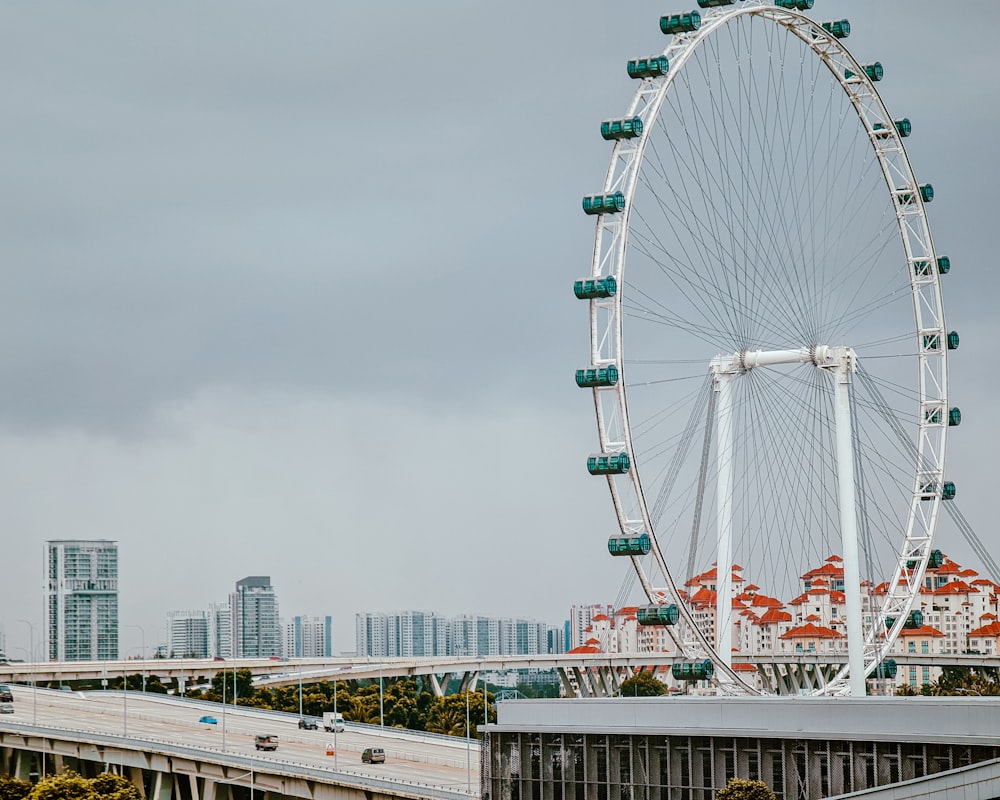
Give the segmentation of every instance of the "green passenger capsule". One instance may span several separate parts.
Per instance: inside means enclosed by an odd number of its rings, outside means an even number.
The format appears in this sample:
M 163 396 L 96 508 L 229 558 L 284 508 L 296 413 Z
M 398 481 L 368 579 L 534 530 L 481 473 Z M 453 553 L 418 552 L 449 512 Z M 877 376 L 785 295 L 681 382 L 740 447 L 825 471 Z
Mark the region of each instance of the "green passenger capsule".
M 710 679 L 714 673 L 714 665 L 712 661 L 708 659 L 694 661 L 682 661 L 673 663 L 671 669 L 672 675 L 675 680 L 691 681 L 706 680 Z
M 609 120 L 602 122 L 601 127 L 601 135 L 606 140 L 630 139 L 641 135 L 643 128 L 642 118 L 634 117 L 629 119 Z
M 943 563 L 943 554 L 941 550 L 935 549 L 930 552 L 928 559 L 927 568 L 930 569 L 936 569 L 941 567 Z M 916 567 L 918 563 L 918 560 L 911 560 L 907 562 L 907 568 L 912 569 Z
M 814 0 L 775 0 L 775 6 L 788 9 L 800 10 L 802 11 L 811 9 L 814 4 Z
M 873 673 L 873 677 L 880 679 L 886 679 L 891 680 L 896 678 L 898 669 L 896 661 L 890 658 L 880 662 Z
M 675 625 L 679 619 L 679 610 L 675 604 L 663 605 L 654 604 L 642 607 L 637 610 L 637 621 L 640 626 L 656 626 Z
M 961 424 L 962 415 L 961 410 L 957 407 L 953 407 L 948 410 L 947 419 L 948 426 L 957 426 Z M 932 424 L 940 424 L 942 420 L 942 415 L 941 410 L 936 409 L 925 413 L 925 421 Z
M 942 484 L 941 491 L 941 498 L 944 500 L 950 500 L 955 498 L 957 492 L 955 482 L 946 481 Z M 937 495 L 938 488 L 936 484 L 931 483 L 921 487 L 921 500 L 928 500 Z
M 589 299 L 607 298 L 615 295 L 617 288 L 617 282 L 613 275 L 601 278 L 589 278 L 579 279 L 574 282 L 574 293 L 578 299 L 591 300 Z
M 634 79 L 653 78 L 661 76 L 667 73 L 669 67 L 669 63 L 666 56 L 661 55 L 659 56 L 651 56 L 647 58 L 628 60 L 627 67 L 628 75 Z
M 697 10 L 687 13 L 662 16 L 660 22 L 660 27 L 662 32 L 667 35 L 692 32 L 698 29 L 701 24 L 701 16 Z
M 590 367 L 576 370 L 575 379 L 578 386 L 583 388 L 610 387 L 616 385 L 619 379 L 619 372 L 615 364 L 602 367 Z
M 959 335 L 957 331 L 950 331 L 947 336 L 947 349 L 952 350 L 957 350 L 959 346 L 960 340 Z
M 868 78 L 874 82 L 877 82 L 882 80 L 884 73 L 883 67 L 880 62 L 875 62 L 871 64 L 863 65 L 863 69 Z M 849 69 L 845 69 L 845 78 L 849 79 L 855 77 L 855 73 Z
M 922 612 L 919 610 L 914 610 L 909 613 L 903 625 L 904 629 L 918 629 L 922 627 L 924 620 Z
M 931 270 L 930 261 L 921 259 L 913 261 L 914 271 L 917 276 L 926 276 L 931 274 Z M 947 255 L 936 258 L 937 272 L 942 275 L 947 274 L 950 270 L 950 259 Z
M 899 136 L 903 138 L 909 137 L 912 131 L 912 126 L 908 118 L 901 118 L 893 121 L 893 125 L 896 129 Z M 881 137 L 887 137 L 891 133 L 884 123 L 878 122 L 873 124 L 872 128 L 875 135 Z
M 624 196 L 620 191 L 609 195 L 601 195 L 585 196 L 582 201 L 582 207 L 586 214 L 590 215 L 619 213 L 624 210 L 625 204 L 625 200 Z
M 622 556 L 639 556 L 648 554 L 651 549 L 651 540 L 648 534 L 643 533 L 637 536 L 623 537 L 611 537 L 608 541 L 608 549 L 610 554 L 617 557 Z
M 719 7 L 734 4 L 735 0 L 697 0 L 699 7 L 704 8 Z
M 630 460 L 628 454 L 624 452 L 612 454 L 599 454 L 591 455 L 587 461 L 587 468 L 591 475 L 604 475 L 623 474 L 627 472 L 630 466 Z
M 834 37 L 840 39 L 847 38 L 850 34 L 850 22 L 846 19 L 831 21 L 821 23 L 821 27 Z

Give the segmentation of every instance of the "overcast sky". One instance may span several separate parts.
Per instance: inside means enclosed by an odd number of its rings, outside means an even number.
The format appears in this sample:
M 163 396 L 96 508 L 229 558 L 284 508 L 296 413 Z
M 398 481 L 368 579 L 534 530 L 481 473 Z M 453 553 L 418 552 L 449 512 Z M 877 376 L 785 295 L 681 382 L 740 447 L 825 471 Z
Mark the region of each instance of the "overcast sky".
M 573 603 L 613 602 L 624 576 L 604 545 L 616 525 L 606 487 L 585 473 L 584 458 L 597 446 L 591 400 L 571 379 L 589 354 L 586 308 L 572 297 L 572 280 L 589 272 L 594 223 L 580 212 L 580 196 L 600 189 L 610 149 L 598 134 L 599 121 L 623 112 L 633 90 L 624 62 L 665 47 L 658 15 L 692 6 L 631 2 L 240 2 L 0 2 L 0 312 L 0 506 L 5 531 L 0 613 L 11 657 L 24 657 L 31 621 L 41 636 L 44 542 L 58 537 L 118 540 L 123 656 L 165 639 L 166 613 L 223 601 L 240 577 L 270 574 L 283 615 L 334 615 L 336 651 L 353 650 L 355 613 L 406 609 L 528 617 L 559 624 Z M 814 18 L 851 18 L 851 50 L 887 68 L 880 89 L 891 111 L 914 121 L 908 148 L 917 176 L 936 187 L 930 218 L 937 249 L 953 259 L 945 287 L 947 322 L 963 336 L 952 366 L 952 396 L 965 418 L 950 440 L 949 479 L 957 481 L 960 506 L 989 548 L 995 548 L 997 420 L 995 358 L 997 133 L 1000 119 L 995 40 L 1000 8 L 995 0 L 817 0 Z M 954 527 L 943 525 L 938 543 L 945 552 L 981 570 Z

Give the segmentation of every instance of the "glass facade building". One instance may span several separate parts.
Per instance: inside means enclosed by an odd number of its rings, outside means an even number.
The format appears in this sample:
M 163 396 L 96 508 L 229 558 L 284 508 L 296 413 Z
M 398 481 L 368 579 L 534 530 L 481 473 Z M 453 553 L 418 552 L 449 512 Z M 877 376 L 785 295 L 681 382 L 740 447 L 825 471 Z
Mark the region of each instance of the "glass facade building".
M 119 656 L 118 583 L 118 557 L 117 542 L 108 540 L 55 540 L 46 542 L 46 581 L 45 585 L 46 623 L 46 655 L 49 660 L 66 661 L 85 661 L 116 660 Z
M 267 658 L 281 655 L 281 639 L 277 600 L 269 576 L 249 576 L 237 582 L 236 590 L 229 599 L 233 622 L 234 656 L 241 658 Z

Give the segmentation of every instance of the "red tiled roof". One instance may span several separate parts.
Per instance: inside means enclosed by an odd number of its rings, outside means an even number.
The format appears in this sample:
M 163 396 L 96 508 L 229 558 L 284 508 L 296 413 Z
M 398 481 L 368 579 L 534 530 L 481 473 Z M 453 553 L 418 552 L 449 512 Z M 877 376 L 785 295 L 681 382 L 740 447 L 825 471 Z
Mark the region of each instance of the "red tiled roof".
M 945 584 L 937 589 L 933 590 L 933 594 L 938 595 L 952 594 L 969 593 L 978 593 L 978 591 L 962 581 L 956 579 Z
M 1000 636 L 1000 623 L 996 621 L 976 629 L 969 632 L 968 637 L 995 637 Z
M 783 622 L 790 622 L 792 619 L 792 615 L 785 611 L 774 608 L 770 608 L 753 624 L 771 624 Z
M 582 645 L 567 651 L 567 654 L 586 654 L 601 653 L 602 651 L 600 648 L 588 645 Z
M 930 626 L 924 625 L 919 628 L 911 629 L 904 628 L 899 635 L 901 637 L 907 637 L 911 636 L 924 637 L 928 636 L 935 637 L 944 637 L 944 633 Z
M 844 577 L 844 567 L 835 565 L 828 560 L 823 566 L 809 571 L 800 577 L 803 579 L 809 579 L 826 575 L 833 577 Z
M 751 605 L 755 607 L 760 607 L 779 608 L 783 607 L 783 603 L 778 599 L 765 595 L 759 594 L 754 596 Z
M 821 626 L 817 626 L 811 623 L 806 624 L 792 629 L 778 638 L 783 639 L 804 638 L 837 639 L 844 638 L 844 634 L 826 627 Z

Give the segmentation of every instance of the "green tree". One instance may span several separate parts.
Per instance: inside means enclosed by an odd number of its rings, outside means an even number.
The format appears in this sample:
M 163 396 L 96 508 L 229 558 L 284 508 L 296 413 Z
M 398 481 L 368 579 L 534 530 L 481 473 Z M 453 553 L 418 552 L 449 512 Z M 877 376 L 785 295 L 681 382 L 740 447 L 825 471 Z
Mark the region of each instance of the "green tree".
M 0 775 L 0 800 L 23 800 L 30 793 L 32 786 L 29 782 L 20 780 L 10 776 Z
M 473 738 L 483 738 L 483 732 L 478 728 L 484 717 L 484 693 L 480 692 L 458 693 L 439 698 L 434 698 L 428 710 L 426 718 L 426 731 L 440 733 L 464 738 L 468 729 Z M 490 695 L 485 696 L 487 720 L 495 723 L 495 706 L 489 705 Z
M 618 695 L 622 697 L 631 697 L 636 696 L 647 697 L 665 695 L 668 691 L 667 686 L 650 672 L 639 672 L 622 682 Z
M 91 783 L 98 796 L 103 800 L 142 800 L 142 796 L 138 789 L 126 778 L 109 773 L 104 773 L 92 779 Z
M 763 781 L 749 780 L 737 778 L 731 778 L 726 787 L 716 793 L 716 800 L 776 800 L 776 795 Z
M 91 781 L 72 771 L 67 771 L 61 774 L 42 779 L 35 785 L 27 796 L 27 800 L 101 800 Z

